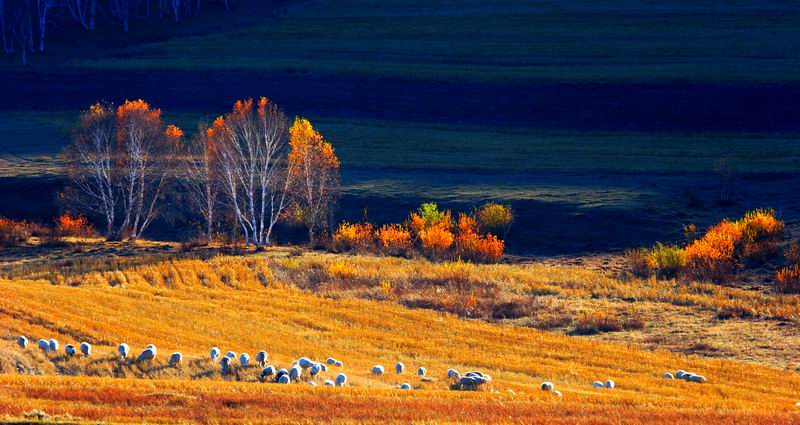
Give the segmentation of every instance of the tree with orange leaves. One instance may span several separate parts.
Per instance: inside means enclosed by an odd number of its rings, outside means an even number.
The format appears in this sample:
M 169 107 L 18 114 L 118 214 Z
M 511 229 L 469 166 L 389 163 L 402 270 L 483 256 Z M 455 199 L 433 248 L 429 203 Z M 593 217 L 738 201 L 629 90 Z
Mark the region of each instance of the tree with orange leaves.
M 183 133 L 177 126 L 165 126 L 161 118 L 161 111 L 153 108 L 143 100 L 128 101 L 116 108 L 110 104 L 95 104 L 82 114 L 80 122 L 73 133 L 72 144 L 66 151 L 74 188 L 72 192 L 77 198 L 76 206 L 104 216 L 106 223 L 106 237 L 113 240 L 125 238 L 138 239 L 158 214 L 167 177 L 174 164 L 175 152 L 182 142 Z
M 283 112 L 277 105 L 263 97 L 256 103 L 251 99 L 236 102 L 232 111 L 214 122 L 211 133 L 214 152 L 219 164 L 219 178 L 228 203 L 245 237 L 245 242 L 260 245 L 269 244 L 274 227 L 288 202 L 287 188 L 290 174 L 287 170 L 286 153 L 288 149 L 288 123 Z
M 290 151 L 288 157 L 294 218 L 308 228 L 309 242 L 313 244 L 317 230 L 329 224 L 333 208 L 338 199 L 340 188 L 340 161 L 336 156 L 332 145 L 323 138 L 307 119 L 297 117 L 289 131 L 290 137 Z

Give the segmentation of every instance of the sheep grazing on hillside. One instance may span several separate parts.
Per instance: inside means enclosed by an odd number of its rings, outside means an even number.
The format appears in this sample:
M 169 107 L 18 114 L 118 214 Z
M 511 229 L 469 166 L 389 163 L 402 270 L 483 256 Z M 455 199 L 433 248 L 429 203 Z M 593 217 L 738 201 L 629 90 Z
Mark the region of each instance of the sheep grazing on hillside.
M 410 390 L 411 388 L 410 384 L 406 383 L 402 383 L 399 387 L 399 389 L 404 390 Z
M 541 390 L 544 391 L 552 391 L 555 389 L 555 385 L 551 382 L 547 381 L 548 382 L 543 382 L 540 386 Z
M 343 368 L 343 363 L 341 361 L 337 360 L 334 364 L 336 366 L 341 368 L 342 366 Z
M 250 362 L 250 358 L 248 354 L 246 353 L 242 353 L 239 360 L 242 367 L 246 368 L 249 367 Z
M 377 375 L 375 376 L 380 376 L 384 374 L 384 367 L 381 365 L 374 365 L 371 370 L 372 374 Z
M 688 380 L 692 382 L 699 383 L 703 383 L 707 381 L 707 380 L 704 376 L 700 375 L 693 374 Z
M 335 386 L 335 382 L 332 380 L 325 380 L 324 383 L 325 386 Z
M 59 347 L 59 344 L 57 340 L 55 339 L 50 339 L 48 342 L 50 351 L 57 352 Z
M 223 357 L 220 363 L 220 369 L 222 374 L 226 374 L 230 372 L 231 366 L 231 358 L 226 356 L 227 357 Z
M 452 389 L 471 390 L 476 390 L 483 385 L 492 380 L 490 376 L 477 371 L 472 371 L 467 373 L 463 376 L 459 376 L 456 381 L 457 385 L 451 387 Z M 454 374 L 451 379 L 456 379 Z M 458 372 L 453 371 L 457 374 Z
M 124 343 L 122 343 L 118 345 L 118 352 L 122 358 L 127 358 L 128 355 L 130 351 L 128 344 Z
M 335 381 L 336 386 L 337 386 L 341 387 L 346 385 L 347 381 L 347 376 L 343 373 L 341 373 L 336 376 Z
M 169 364 L 172 365 L 177 365 L 181 363 L 182 363 L 183 357 L 181 353 L 179 352 L 173 352 L 169 359 Z
M 310 372 L 309 372 L 311 377 L 314 378 L 322 371 L 322 365 L 318 363 L 314 363 L 310 368 Z
M 228 351 L 225 356 L 231 359 L 232 360 L 237 358 L 237 354 L 236 353 L 232 351 Z
M 331 357 L 329 357 L 325 360 L 325 364 L 326 363 L 330 365 L 334 365 L 337 361 L 337 360 Z
M 91 355 L 92 349 L 92 345 L 87 342 L 82 342 L 80 345 L 80 350 L 83 355 L 87 357 Z
M 401 362 L 397 362 L 395 366 L 395 370 L 397 374 L 401 374 L 403 373 L 405 369 L 405 365 Z
M 28 339 L 24 336 L 20 336 L 17 338 L 17 342 L 18 344 L 22 349 L 26 349 L 28 345 Z
M 289 371 L 289 378 L 293 381 L 299 381 L 302 375 L 303 369 L 300 365 L 294 365 Z
M 313 381 L 308 381 L 307 383 L 308 385 L 316 387 L 317 385 L 317 383 Z
M 259 351 L 255 356 L 255 360 L 258 362 L 259 366 L 265 366 L 268 362 L 268 356 L 267 352 L 263 351 Z
M 289 375 L 289 371 L 287 370 L 288 369 L 282 368 L 276 372 L 275 377 L 275 379 L 276 383 L 278 379 L 279 379 L 284 375 L 288 377 Z
M 301 357 L 297 362 L 296 364 L 300 366 L 303 370 L 310 368 L 315 362 L 314 362 L 309 359 L 305 357 Z
M 553 390 L 552 389 L 551 394 L 557 397 L 562 397 L 562 393 L 558 390 Z
M 39 339 L 37 343 L 40 349 L 41 349 L 46 353 L 50 351 L 50 345 L 48 341 L 44 339 Z
M 68 344 L 66 345 L 65 346 L 65 352 L 68 357 L 70 357 L 74 356 L 76 352 L 75 348 L 72 344 Z
M 679 370 L 675 373 L 675 377 L 679 379 L 683 379 L 684 375 L 688 374 L 687 373 L 687 372 L 683 370 Z
M 154 358 L 157 353 L 157 350 L 155 345 L 153 344 L 148 344 L 146 347 L 146 349 L 148 349 L 152 351 L 154 355 Z
M 419 367 L 417 372 L 418 376 L 426 376 L 427 372 L 426 368 L 422 367 Z
M 607 389 L 614 389 L 615 387 L 615 383 L 614 381 L 609 379 L 610 380 L 606 380 L 604 384 Z
M 137 359 L 138 361 L 153 360 L 155 359 L 157 353 L 155 347 L 149 347 L 147 348 L 141 352 Z
M 275 367 L 270 365 L 271 366 L 264 367 L 261 372 L 260 375 L 260 380 L 264 380 L 268 377 L 273 375 L 277 372 Z
M 448 378 L 452 380 L 457 381 L 459 380 L 461 376 L 459 372 L 457 370 L 453 369 L 448 369 L 447 374 Z
M 216 362 L 219 357 L 220 357 L 221 353 L 220 349 L 216 347 L 212 347 L 210 351 L 210 357 L 212 361 L 212 362 Z
M 593 386 L 593 388 L 605 388 L 605 386 L 603 382 L 599 381 L 594 381 Z
M 281 375 L 276 381 L 276 383 L 281 384 L 290 384 L 291 382 L 291 380 L 289 376 L 287 375 Z
M 670 373 L 665 373 L 663 376 L 664 379 L 675 379 L 675 377 Z

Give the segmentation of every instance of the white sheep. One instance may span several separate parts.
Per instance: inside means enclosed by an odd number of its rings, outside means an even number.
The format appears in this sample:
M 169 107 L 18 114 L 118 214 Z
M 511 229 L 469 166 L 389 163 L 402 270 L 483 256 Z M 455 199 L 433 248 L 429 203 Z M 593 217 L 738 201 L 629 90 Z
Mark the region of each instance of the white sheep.
M 555 389 L 555 385 L 551 382 L 547 381 L 548 382 L 543 382 L 540 386 L 541 390 L 544 391 L 552 391 Z
M 72 357 L 76 352 L 74 345 L 68 344 L 66 345 L 65 346 L 65 352 L 68 357 Z
M 50 351 L 57 352 L 58 350 L 59 344 L 57 340 L 55 339 L 50 339 L 48 343 L 49 345 Z
M 312 378 L 316 377 L 322 370 L 322 365 L 318 363 L 314 363 L 310 368 L 310 374 Z
M 298 365 L 304 370 L 309 368 L 315 363 L 309 359 L 305 357 L 301 357 L 297 362 Z
M 183 357 L 181 353 L 179 352 L 173 352 L 169 359 L 169 364 L 172 365 L 176 365 L 182 363 Z
M 335 386 L 335 382 L 332 380 L 325 380 L 324 383 L 325 386 Z
M 395 366 L 395 370 L 397 374 L 401 374 L 403 373 L 405 369 L 405 365 L 401 362 L 397 362 Z
M 557 397 L 562 397 L 562 393 L 558 390 L 553 390 L 551 391 L 552 395 L 553 395 Z
M 259 366 L 265 366 L 268 362 L 268 356 L 267 352 L 263 351 L 260 351 L 256 354 L 255 359 L 259 364 Z
M 457 381 L 459 380 L 461 376 L 459 372 L 457 370 L 453 369 L 448 369 L 447 374 L 448 378 L 449 378 L 452 380 Z
M 343 368 L 343 363 L 341 361 L 337 360 L 336 361 L 334 364 L 336 366 L 341 368 L 342 366 Z
M 291 380 L 289 376 L 287 375 L 282 375 L 275 381 L 279 384 L 290 384 L 291 382 Z
M 707 380 L 704 376 L 700 375 L 693 375 L 688 379 L 692 382 L 699 383 L 703 383 L 707 381 Z
M 124 343 L 122 343 L 118 345 L 118 352 L 122 358 L 127 358 L 128 355 L 130 351 L 128 344 Z
M 399 389 L 404 390 L 410 390 L 411 388 L 410 384 L 406 383 L 402 383 L 399 387 Z
M 614 389 L 615 387 L 615 382 L 612 380 L 606 380 L 604 386 L 608 389 Z
M 237 354 L 236 353 L 232 351 L 228 351 L 225 356 L 233 360 L 237 358 Z
M 675 377 L 670 373 L 665 373 L 663 376 L 664 379 L 675 379 Z
M 246 353 L 242 353 L 240 357 L 240 362 L 241 366 L 245 368 L 249 367 L 250 359 L 249 355 Z
M 328 357 L 325 362 L 326 363 L 330 365 L 336 365 L 334 364 L 338 361 L 337 360 L 331 357 Z
M 217 347 L 212 347 L 210 351 L 210 357 L 212 361 L 212 362 L 216 362 L 219 357 L 220 357 L 221 353 L 220 349 Z
M 17 338 L 17 342 L 18 344 L 22 349 L 26 349 L 28 345 L 28 339 L 24 336 L 20 336 Z
M 417 372 L 418 376 L 426 376 L 427 371 L 426 370 L 424 367 L 419 367 Z
M 91 355 L 92 350 L 92 346 L 87 342 L 82 342 L 80 345 L 80 350 L 83 355 L 87 357 Z
M 230 372 L 231 362 L 231 357 L 223 357 L 220 363 L 221 373 L 226 374 Z
M 346 385 L 347 381 L 347 376 L 343 373 L 341 373 L 336 376 L 335 381 L 336 386 L 337 386 L 341 387 Z
M 594 381 L 593 386 L 593 388 L 604 388 L 605 386 L 603 382 L 599 381 Z
M 276 373 L 276 369 L 275 367 L 270 365 L 271 366 L 264 367 L 261 372 L 260 377 L 263 380 L 270 376 L 274 375 Z
M 372 374 L 379 376 L 384 374 L 384 367 L 381 365 L 374 365 L 371 370 Z
M 289 371 L 289 378 L 293 381 L 299 381 L 302 375 L 303 369 L 300 365 L 294 365 Z
M 675 373 L 675 377 L 679 379 L 683 379 L 683 377 L 687 372 L 683 370 L 679 370 Z
M 153 358 L 154 356 L 154 359 L 157 354 L 157 350 L 155 345 L 153 344 L 148 344 L 146 347 L 146 349 L 148 349 L 152 351 L 153 353 Z
M 138 357 L 138 361 L 150 360 L 154 360 L 156 356 L 156 351 L 154 347 L 149 347 L 142 351 Z
M 307 383 L 308 385 L 316 387 L 317 385 L 317 383 L 313 381 L 308 381 Z
M 41 349 L 46 353 L 50 351 L 50 345 L 48 341 L 44 339 L 39 339 L 37 343 L 40 349 Z

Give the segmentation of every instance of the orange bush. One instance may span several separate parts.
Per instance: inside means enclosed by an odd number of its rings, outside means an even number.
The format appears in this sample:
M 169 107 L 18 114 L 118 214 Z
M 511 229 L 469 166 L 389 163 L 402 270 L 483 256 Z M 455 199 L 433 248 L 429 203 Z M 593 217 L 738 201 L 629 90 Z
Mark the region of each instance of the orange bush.
M 397 224 L 383 225 L 376 233 L 376 236 L 383 250 L 389 254 L 396 255 L 402 254 L 410 249 L 412 241 L 410 231 L 401 225 Z
M 443 257 L 445 252 L 454 244 L 455 237 L 451 230 L 442 223 L 441 223 L 419 230 L 418 236 L 424 253 L 432 258 L 439 258 Z
M 491 202 L 485 204 L 476 210 L 475 213 L 477 220 L 485 231 L 505 235 L 509 228 L 514 218 L 513 212 L 510 206 Z
M 96 234 L 95 230 L 85 217 L 81 216 L 72 216 L 66 213 L 59 216 L 56 222 L 56 235 L 60 236 L 83 237 L 91 237 Z
M 722 282 L 727 280 L 735 273 L 737 266 L 737 260 L 736 251 L 741 242 L 743 233 L 740 226 L 736 223 L 725 220 L 708 230 L 702 238 L 691 243 L 686 249 L 685 261 L 689 272 L 694 278 Z
M 374 245 L 373 232 L 373 225 L 370 223 L 357 223 L 353 224 L 343 221 L 334 233 L 333 238 L 336 249 L 345 250 L 366 250 L 370 248 Z
M 490 262 L 498 262 L 503 256 L 505 245 L 504 241 L 500 239 L 496 236 L 491 234 L 488 234 L 479 239 L 477 247 L 477 256 L 481 261 Z
M 782 292 L 787 293 L 800 293 L 800 246 L 797 242 L 793 242 L 784 253 L 786 261 L 785 267 L 778 269 L 776 272 L 775 280 L 777 289 Z
M 473 216 L 461 213 L 459 216 L 457 227 L 458 227 L 458 235 L 456 239 L 456 243 L 458 254 L 464 258 L 475 261 L 490 262 L 497 262 L 502 257 L 504 249 L 504 242 L 496 236 L 491 234 L 481 235 L 479 232 L 479 223 Z
M 32 226 L 28 223 L 24 221 L 18 221 L 0 217 L 0 246 L 14 246 L 25 243 L 30 238 L 32 234 L 31 230 Z
M 763 261 L 768 257 L 776 254 L 779 250 L 779 245 L 783 237 L 784 229 L 785 225 L 783 221 L 777 218 L 773 210 L 769 210 L 757 209 L 746 214 L 742 219 L 737 222 L 742 232 L 742 244 L 741 253 L 745 258 Z

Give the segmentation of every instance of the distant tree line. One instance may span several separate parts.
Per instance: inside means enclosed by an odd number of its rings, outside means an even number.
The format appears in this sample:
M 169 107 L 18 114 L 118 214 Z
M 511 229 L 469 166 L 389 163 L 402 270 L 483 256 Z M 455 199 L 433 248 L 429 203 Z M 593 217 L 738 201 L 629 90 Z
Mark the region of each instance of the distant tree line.
M 97 19 L 102 18 L 120 24 L 124 33 L 129 31 L 129 21 L 133 18 L 157 19 L 168 18 L 178 23 L 182 16 L 197 16 L 200 12 L 202 3 L 222 3 L 228 10 L 232 5 L 233 0 L 58 0 L 0 0 L 0 32 L 4 51 L 9 55 L 19 51 L 23 65 L 27 65 L 27 54 L 35 50 L 44 51 L 48 26 L 71 21 L 88 31 L 94 31 Z
M 65 151 L 71 184 L 65 195 L 72 209 L 100 219 L 104 224 L 103 233 L 108 240 L 139 239 L 163 209 L 169 191 L 179 192 L 188 201 L 183 208 L 202 217 L 205 242 L 212 242 L 217 228 L 236 229 L 245 244 L 259 246 L 270 244 L 276 223 L 283 220 L 305 225 L 311 244 L 319 230 L 328 227 L 340 191 L 339 161 L 331 144 L 304 118 L 295 118 L 291 126 L 280 107 L 265 98 L 236 101 L 232 111 L 215 119 L 211 125 L 200 123 L 194 137 L 187 141 L 181 128 L 163 123 L 160 111 L 141 100 L 127 101 L 121 105 L 97 103 L 82 113 L 79 123 L 73 132 L 72 142 Z

